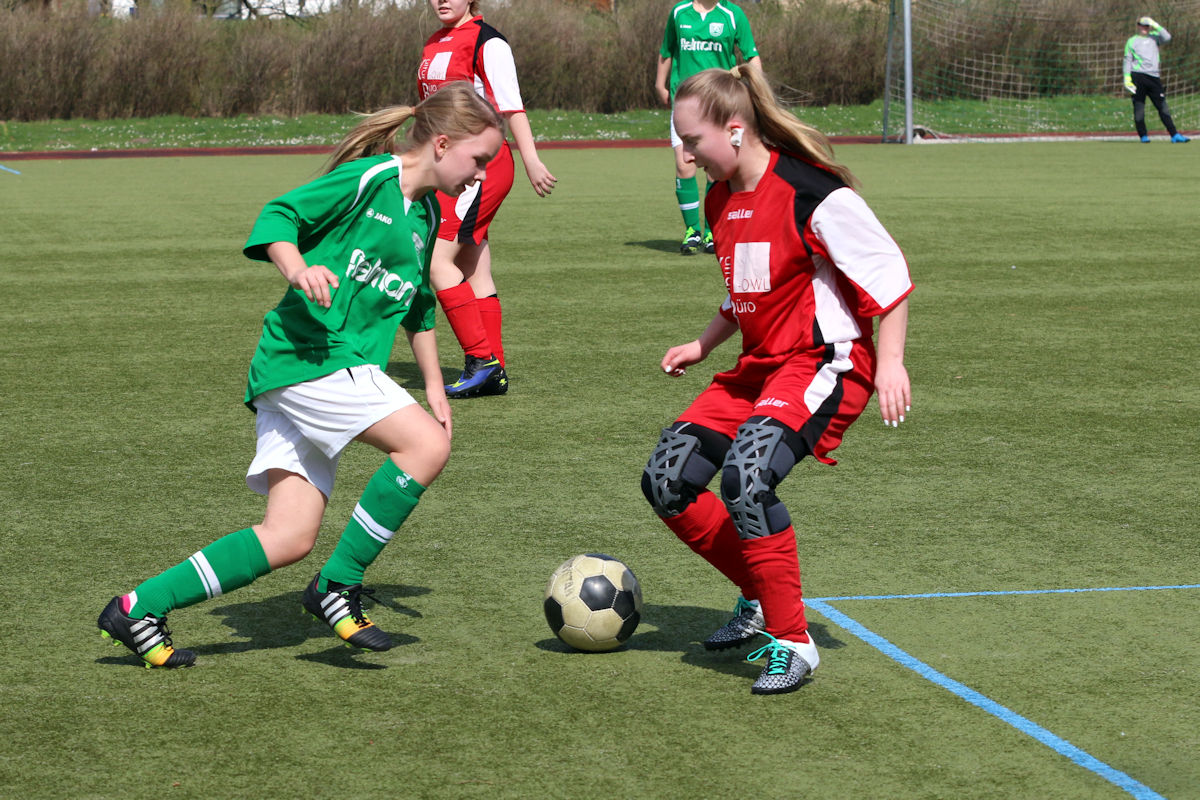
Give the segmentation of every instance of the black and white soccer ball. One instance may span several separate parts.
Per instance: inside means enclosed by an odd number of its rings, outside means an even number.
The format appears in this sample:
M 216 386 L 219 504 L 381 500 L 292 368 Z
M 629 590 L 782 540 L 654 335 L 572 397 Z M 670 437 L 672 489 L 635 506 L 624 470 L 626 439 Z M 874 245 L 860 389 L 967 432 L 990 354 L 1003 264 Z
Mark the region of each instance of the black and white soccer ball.
M 614 649 L 629 639 L 640 622 L 642 603 L 641 587 L 633 572 L 619 560 L 605 554 L 590 553 L 575 556 L 558 567 L 552 575 L 545 591 L 544 612 L 551 629 L 559 639 L 574 648 L 586 651 L 605 651 Z

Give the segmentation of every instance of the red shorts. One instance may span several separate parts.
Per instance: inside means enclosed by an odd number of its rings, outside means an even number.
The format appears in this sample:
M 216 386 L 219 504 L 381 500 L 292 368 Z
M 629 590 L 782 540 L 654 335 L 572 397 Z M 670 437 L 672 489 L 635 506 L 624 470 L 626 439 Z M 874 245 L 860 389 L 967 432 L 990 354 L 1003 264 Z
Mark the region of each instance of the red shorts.
M 827 454 L 838 446 L 846 429 L 864 410 L 874 390 L 873 378 L 875 361 L 874 346 L 869 338 L 852 342 L 838 343 L 806 352 L 802 357 L 795 357 L 772 369 L 764 370 L 747 359 L 741 359 L 733 370 L 715 375 L 712 382 L 680 416 L 678 420 L 695 423 L 735 438 L 739 425 L 752 416 L 768 416 L 799 432 L 813 456 L 823 463 L 836 464 Z
M 513 185 L 515 168 L 510 145 L 505 141 L 495 157 L 486 167 L 486 179 L 470 186 L 456 198 L 438 192 L 437 197 L 442 215 L 437 238 L 449 241 L 480 244 L 486 239 L 488 227 Z

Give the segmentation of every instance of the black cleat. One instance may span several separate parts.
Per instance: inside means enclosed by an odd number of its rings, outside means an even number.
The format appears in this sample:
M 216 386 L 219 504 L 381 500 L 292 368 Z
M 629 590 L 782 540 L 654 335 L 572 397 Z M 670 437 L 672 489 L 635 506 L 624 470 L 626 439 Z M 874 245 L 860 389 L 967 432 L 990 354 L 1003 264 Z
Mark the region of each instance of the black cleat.
M 146 668 L 157 667 L 175 668 L 192 666 L 196 657 L 194 652 L 187 650 L 174 650 L 165 618 L 147 617 L 143 619 L 137 619 L 127 616 L 122 609 L 122 597 L 113 598 L 101 613 L 97 622 L 103 637 L 112 640 L 113 645 L 122 644 L 143 659 Z
M 362 596 L 373 597 L 374 592 L 358 584 L 348 586 L 329 581 L 325 592 L 318 591 L 317 585 L 320 575 L 319 571 L 303 594 L 302 603 L 303 609 L 316 620 L 327 623 L 339 637 L 344 640 L 348 647 L 371 651 L 385 651 L 392 647 L 393 643 L 389 635 L 374 625 L 366 616 L 362 609 Z
M 753 662 L 764 655 L 768 656 L 768 662 L 751 689 L 751 694 L 781 694 L 795 691 L 800 688 L 805 678 L 812 674 L 820 662 L 815 644 L 811 641 L 804 643 L 780 640 L 765 634 L 772 639 L 768 644 L 749 655 L 747 660 Z
M 739 596 L 732 618 L 702 643 L 706 650 L 721 650 L 745 645 L 760 633 L 765 632 L 765 621 L 758 602 L 747 601 L 744 597 Z

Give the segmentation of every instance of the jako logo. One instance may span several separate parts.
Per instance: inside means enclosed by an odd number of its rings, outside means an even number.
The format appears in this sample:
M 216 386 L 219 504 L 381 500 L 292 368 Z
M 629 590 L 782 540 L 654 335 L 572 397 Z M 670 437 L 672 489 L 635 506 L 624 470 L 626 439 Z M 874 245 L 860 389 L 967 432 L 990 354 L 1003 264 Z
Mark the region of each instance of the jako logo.
M 393 221 L 391 217 L 381 213 L 376 213 L 372 208 L 368 208 L 366 212 L 366 217 L 370 219 L 374 219 L 389 225 L 391 225 Z

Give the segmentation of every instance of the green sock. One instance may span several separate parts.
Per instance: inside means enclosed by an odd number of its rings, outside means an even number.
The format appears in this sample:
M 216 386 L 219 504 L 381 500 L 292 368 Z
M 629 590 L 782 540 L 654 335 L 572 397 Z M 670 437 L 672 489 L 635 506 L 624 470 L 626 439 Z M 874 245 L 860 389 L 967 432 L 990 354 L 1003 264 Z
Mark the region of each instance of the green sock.
M 129 616 L 140 619 L 149 614 L 161 618 L 174 609 L 185 607 L 242 587 L 270 571 L 266 555 L 254 531 L 248 528 L 224 536 L 196 553 L 187 560 L 138 585 L 132 594 Z
M 676 177 L 676 194 L 680 210 L 686 226 L 700 231 L 699 194 L 695 178 L 683 179 Z
M 350 585 L 362 583 L 366 567 L 372 563 L 418 503 L 425 487 L 401 470 L 389 457 L 369 481 L 352 515 L 328 562 L 321 569 L 317 589 L 325 592 L 329 581 Z

